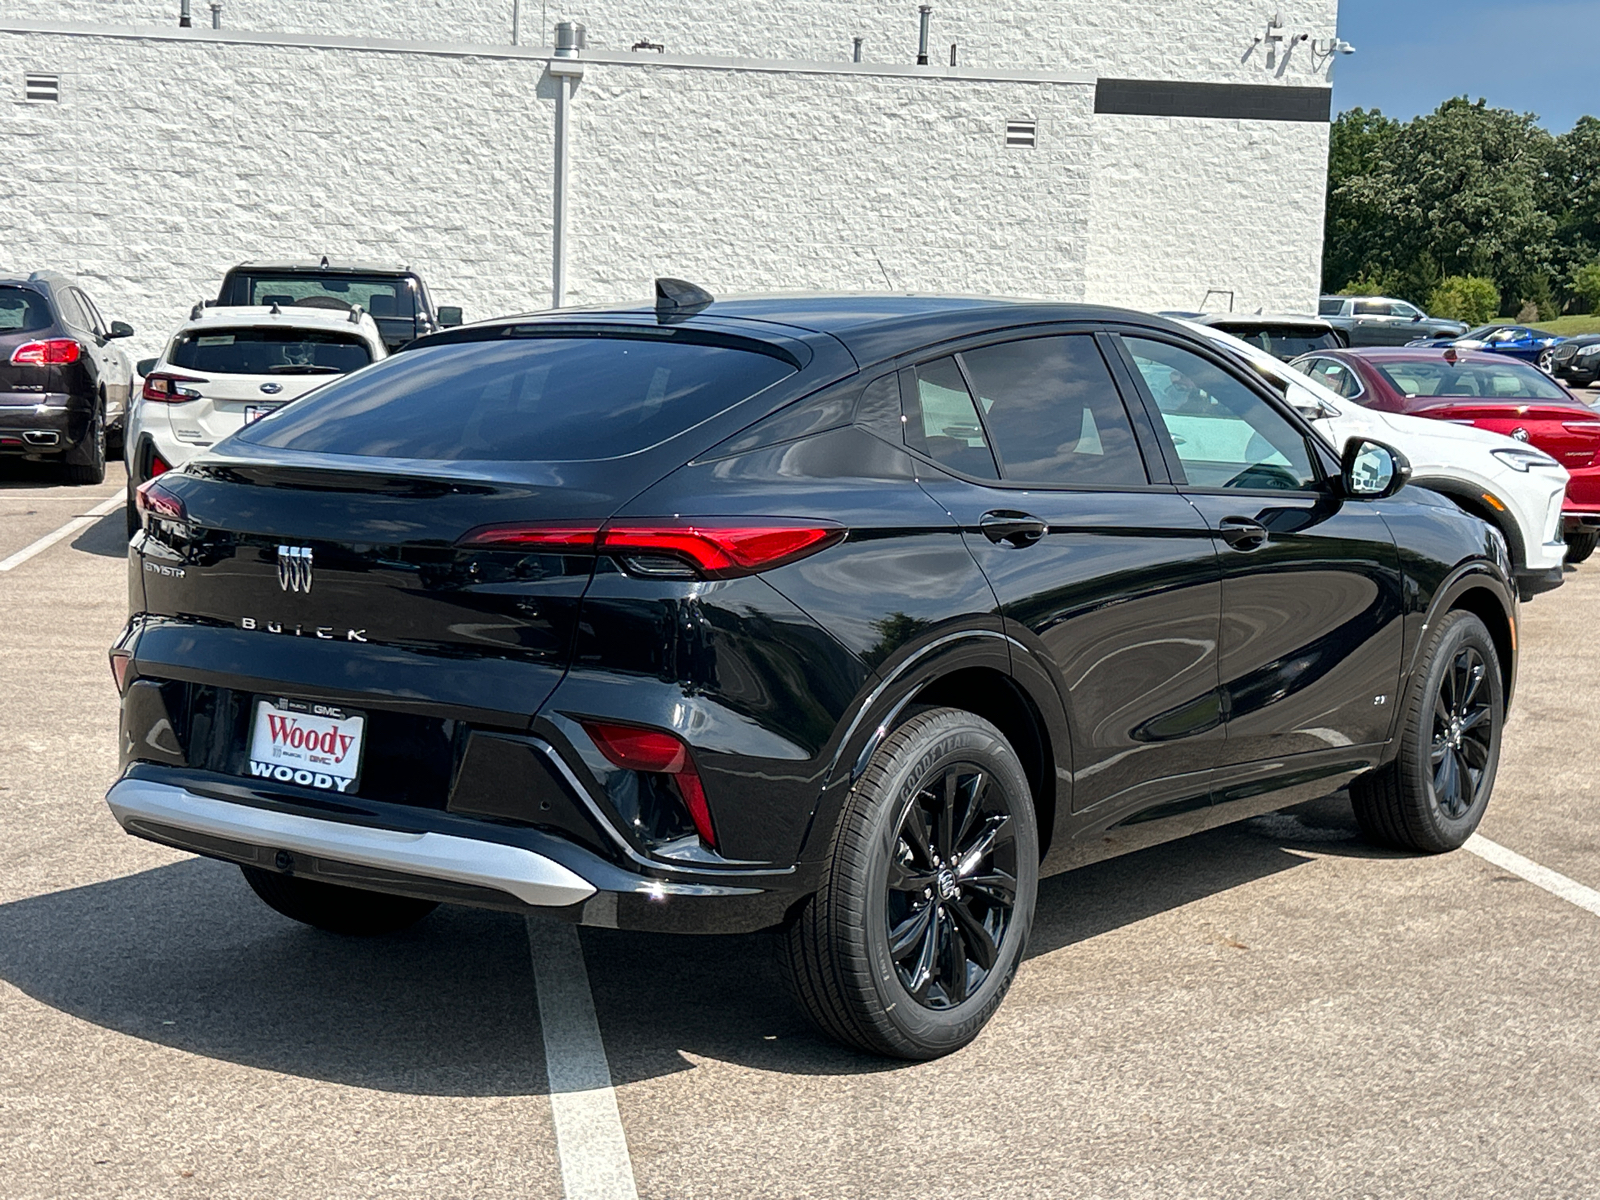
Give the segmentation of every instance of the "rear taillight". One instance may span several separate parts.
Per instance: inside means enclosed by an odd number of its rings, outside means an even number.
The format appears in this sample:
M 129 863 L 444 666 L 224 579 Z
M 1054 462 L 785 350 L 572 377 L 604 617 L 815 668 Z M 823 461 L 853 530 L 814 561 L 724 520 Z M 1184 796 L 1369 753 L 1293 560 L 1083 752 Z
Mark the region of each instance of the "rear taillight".
M 715 850 L 717 843 L 703 787 L 687 745 L 674 735 L 664 731 L 580 718 L 580 723 L 603 755 L 614 765 L 625 770 L 669 776 L 676 785 L 697 834 L 709 846 Z
M 171 469 L 170 464 L 157 452 L 152 451 L 148 469 L 149 477 L 153 479 L 165 473 Z
M 131 663 L 132 655 L 131 651 L 124 649 L 112 649 L 109 654 L 111 670 L 113 674 L 115 684 L 119 694 L 125 691 L 125 682 Z
M 182 385 L 207 383 L 207 379 L 163 373 L 156 373 L 146 377 L 142 393 L 143 400 L 161 403 L 178 403 L 200 398 L 200 392 Z
M 13 350 L 10 360 L 11 365 L 64 365 L 78 362 L 83 351 L 80 342 L 63 337 L 25 343 Z
M 148 515 L 174 521 L 186 521 L 186 507 L 182 499 L 163 486 L 157 479 L 151 479 L 137 489 L 135 495 L 136 508 L 141 516 Z
M 837 525 L 776 519 L 711 519 L 702 520 L 628 521 L 602 527 L 574 523 L 484 527 L 471 532 L 460 541 L 462 545 L 536 550 L 542 547 L 577 553 L 590 552 L 618 556 L 636 573 L 648 575 L 692 574 L 708 578 L 726 578 L 751 574 L 790 563 L 844 539 L 846 531 Z

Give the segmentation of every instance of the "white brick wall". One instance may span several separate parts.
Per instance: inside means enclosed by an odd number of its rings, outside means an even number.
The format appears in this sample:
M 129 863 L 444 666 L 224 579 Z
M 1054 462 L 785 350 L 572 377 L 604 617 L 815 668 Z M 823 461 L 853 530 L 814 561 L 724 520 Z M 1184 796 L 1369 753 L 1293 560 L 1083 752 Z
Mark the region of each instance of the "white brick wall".
M 644 55 L 627 63 L 590 62 L 575 99 L 569 302 L 645 299 L 656 274 L 687 276 L 721 293 L 795 289 L 904 289 L 1100 300 L 1154 308 L 1194 308 L 1207 288 L 1233 289 L 1236 309 L 1307 309 L 1316 297 L 1326 130 L 1318 125 L 1093 115 L 1090 84 L 677 66 Z M 241 41 L 0 32 L 0 220 L 1 272 L 50 266 L 82 275 L 109 316 L 135 324 L 135 351 L 151 354 L 197 299 L 212 295 L 226 267 L 247 259 L 327 255 L 409 262 L 426 275 L 437 302 L 463 305 L 469 319 L 545 306 L 549 296 L 553 85 L 538 57 L 258 44 Z M 62 73 L 66 99 L 59 107 L 19 103 L 23 70 Z M 1003 123 L 1014 116 L 1039 120 L 1038 149 L 1006 150 Z
M 1102 76 L 1225 82 L 1325 82 L 1327 61 L 1315 61 L 1308 42 L 1296 46 L 1288 56 L 1251 52 L 1252 39 L 1264 33 L 1268 13 L 1280 12 L 1286 38 L 1307 32 L 1312 40 L 1333 37 L 1338 0 L 1141 0 L 1137 3 L 1096 0 L 935 0 L 930 39 L 935 62 L 947 62 L 950 43 L 958 43 L 961 64 L 1088 71 Z M 866 36 L 865 57 L 874 63 L 914 63 L 919 21 L 917 0 L 793 0 L 764 3 L 687 3 L 683 0 L 522 0 L 523 45 L 549 45 L 557 19 L 583 21 L 593 47 L 624 51 L 639 39 L 665 44 L 671 54 L 841 61 L 850 58 L 853 35 Z M 224 29 L 333 34 L 397 39 L 504 44 L 511 40 L 511 0 L 224 0 Z M 180 0 L 6 0 L 6 17 L 83 21 L 125 26 L 176 24 Z M 193 0 L 195 25 L 210 26 L 208 0 Z

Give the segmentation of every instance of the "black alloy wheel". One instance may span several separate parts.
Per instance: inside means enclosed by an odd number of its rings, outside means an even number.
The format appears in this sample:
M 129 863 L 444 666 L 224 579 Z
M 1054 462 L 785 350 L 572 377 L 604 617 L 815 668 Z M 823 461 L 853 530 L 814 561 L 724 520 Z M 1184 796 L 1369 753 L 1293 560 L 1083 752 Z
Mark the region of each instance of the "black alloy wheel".
M 975 1038 L 1002 1002 L 1025 950 L 1037 893 L 1039 853 L 1032 794 L 1020 761 L 1004 735 L 989 721 L 960 709 L 936 708 L 915 712 L 885 738 L 851 792 L 837 823 L 821 883 L 784 930 L 779 967 L 799 1006 L 825 1035 L 869 1053 L 929 1060 L 959 1049 Z
M 1013 819 L 1000 788 L 991 787 L 991 775 L 976 763 L 959 761 L 949 764 L 914 795 L 904 811 L 889 865 L 885 910 L 890 951 L 901 983 L 914 1001 L 930 1009 L 946 1009 L 962 1003 L 983 984 L 999 959 L 999 948 L 1009 931 L 1016 902 L 1016 838 Z
M 1433 735 L 1430 757 L 1433 767 L 1431 786 L 1438 806 L 1447 817 L 1458 821 L 1472 808 L 1483 782 L 1492 749 L 1493 715 L 1487 683 L 1488 665 L 1477 648 L 1469 644 L 1460 647 L 1442 676 L 1436 691 L 1433 712 Z
M 1364 835 L 1375 843 L 1413 851 L 1440 852 L 1457 849 L 1472 835 L 1486 810 L 1496 774 L 1504 714 L 1504 684 L 1497 649 L 1483 621 L 1473 613 L 1456 609 L 1436 621 L 1408 692 L 1394 761 L 1353 781 L 1349 788 L 1355 815 Z

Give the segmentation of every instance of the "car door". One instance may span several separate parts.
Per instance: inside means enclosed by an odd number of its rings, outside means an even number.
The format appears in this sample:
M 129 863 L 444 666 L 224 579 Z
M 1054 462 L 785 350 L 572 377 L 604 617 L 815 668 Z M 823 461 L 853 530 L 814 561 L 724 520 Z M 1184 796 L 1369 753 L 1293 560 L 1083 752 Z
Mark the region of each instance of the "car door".
M 1367 748 L 1386 740 L 1399 683 L 1402 645 L 1402 581 L 1398 551 L 1377 502 L 1345 499 L 1337 486 L 1330 454 L 1263 392 L 1207 353 L 1160 337 L 1126 335 L 1120 339 L 1158 427 L 1172 476 L 1215 533 L 1222 571 L 1221 679 L 1226 711 L 1225 765 L 1235 783 L 1286 769 L 1283 759 L 1305 754 L 1327 765 L 1371 756 Z
M 87 381 L 87 385 L 80 384 L 73 389 L 88 413 L 87 402 L 91 396 L 97 396 L 104 377 L 103 342 L 76 288 L 66 287 L 56 290 L 54 294 L 61 322 L 81 345 L 80 360 L 83 373 L 76 378 Z
M 1352 305 L 1351 346 L 1374 346 L 1394 344 L 1392 329 L 1393 322 L 1389 302 L 1382 300 L 1355 300 Z
M 91 299 L 82 289 L 74 288 L 72 292 L 86 312 L 94 328 L 101 379 L 107 402 L 106 420 L 109 424 L 125 414 L 129 396 L 131 376 L 131 364 L 119 345 L 110 337 L 110 326 Z
M 998 340 L 916 364 L 900 374 L 907 446 L 943 470 L 921 473 L 921 485 L 953 516 L 998 597 L 1008 633 L 1052 669 L 1069 719 L 1071 753 L 1057 753 L 1058 771 L 1070 772 L 1074 813 L 1097 807 L 1111 815 L 1208 808 L 1209 770 L 1220 758 L 1222 739 L 1217 647 L 1221 603 L 1217 555 L 1205 523 L 1169 482 L 1142 405 L 1129 411 L 1100 343 L 1091 331 Z

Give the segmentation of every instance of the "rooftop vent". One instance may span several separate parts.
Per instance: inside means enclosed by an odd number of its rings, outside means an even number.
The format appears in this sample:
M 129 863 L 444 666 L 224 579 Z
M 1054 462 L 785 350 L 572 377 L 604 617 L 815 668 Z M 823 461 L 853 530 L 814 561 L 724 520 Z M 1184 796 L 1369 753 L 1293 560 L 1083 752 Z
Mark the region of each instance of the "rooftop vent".
M 28 102 L 45 103 L 60 103 L 60 76 L 28 73 L 24 77 L 24 100 Z
M 1006 122 L 1005 145 L 1009 148 L 1035 148 L 1037 144 L 1037 121 L 1025 119 L 1013 119 Z

